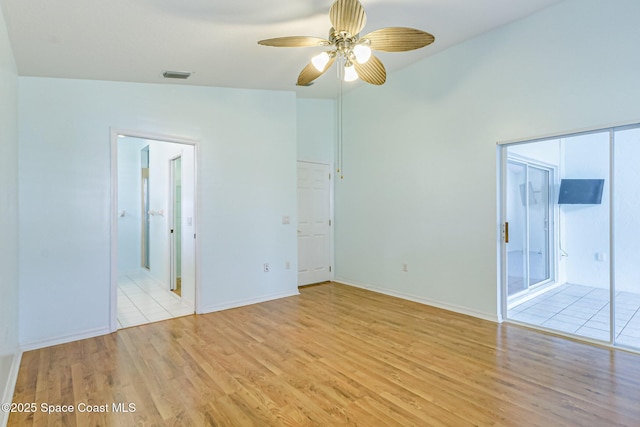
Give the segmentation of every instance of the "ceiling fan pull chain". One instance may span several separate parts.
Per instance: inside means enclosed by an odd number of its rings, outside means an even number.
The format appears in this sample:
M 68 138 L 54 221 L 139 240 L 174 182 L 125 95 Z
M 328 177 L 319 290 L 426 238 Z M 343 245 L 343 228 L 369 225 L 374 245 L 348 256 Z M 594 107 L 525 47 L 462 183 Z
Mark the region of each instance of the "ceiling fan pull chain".
M 337 172 L 340 173 L 340 180 L 344 179 L 343 169 L 343 85 L 344 63 L 344 58 L 340 58 L 340 63 L 337 69 L 339 83 L 338 100 L 338 105 L 337 109 L 338 111 L 338 139 L 336 148 L 338 160 L 338 167 Z

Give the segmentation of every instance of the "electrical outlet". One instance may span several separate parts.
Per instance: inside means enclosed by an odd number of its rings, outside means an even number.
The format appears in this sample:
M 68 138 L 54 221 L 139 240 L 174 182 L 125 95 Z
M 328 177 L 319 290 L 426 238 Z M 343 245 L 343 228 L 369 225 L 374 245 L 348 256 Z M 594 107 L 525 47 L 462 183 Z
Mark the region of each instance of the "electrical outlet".
M 290 269 L 290 263 L 291 262 L 287 261 L 285 263 L 285 269 L 288 270 Z
M 403 265 L 402 263 L 402 271 L 404 272 L 408 272 L 408 266 L 405 262 Z
M 269 263 L 265 263 L 263 267 L 264 267 L 264 272 L 268 272 L 270 271 L 270 267 Z

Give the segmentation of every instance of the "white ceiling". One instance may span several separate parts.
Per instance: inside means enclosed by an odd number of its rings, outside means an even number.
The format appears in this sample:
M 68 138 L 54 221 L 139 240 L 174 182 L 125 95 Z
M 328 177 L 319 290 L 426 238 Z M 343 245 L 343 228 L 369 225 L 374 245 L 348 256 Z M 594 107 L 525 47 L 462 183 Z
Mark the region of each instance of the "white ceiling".
M 334 97 L 338 87 L 335 72 L 330 71 L 309 87 L 297 87 L 295 83 L 299 73 L 319 48 L 279 48 L 259 46 L 257 40 L 290 35 L 303 35 L 327 37 L 330 26 L 328 13 L 332 0 L 7 0 L 1 1 L 20 75 L 156 83 L 167 83 L 257 89 L 294 90 L 302 97 Z M 436 38 L 435 43 L 421 50 L 399 53 L 377 53 L 388 70 L 388 80 L 393 79 L 393 71 L 482 33 L 528 15 L 561 0 L 362 0 L 368 19 L 363 34 L 386 26 L 401 26 L 417 28 L 432 33 Z M 195 74 L 187 81 L 165 80 L 161 75 L 164 70 L 191 71 Z

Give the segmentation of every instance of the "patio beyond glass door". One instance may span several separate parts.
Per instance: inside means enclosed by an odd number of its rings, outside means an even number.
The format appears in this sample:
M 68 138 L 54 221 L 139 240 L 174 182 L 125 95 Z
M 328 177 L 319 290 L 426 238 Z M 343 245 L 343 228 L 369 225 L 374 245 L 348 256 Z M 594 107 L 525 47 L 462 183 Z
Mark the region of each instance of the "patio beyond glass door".
M 614 321 L 618 333 L 623 323 L 629 326 L 630 333 L 635 333 L 631 313 L 633 309 L 631 292 L 625 294 L 627 318 L 621 320 L 614 309 L 610 303 L 613 286 L 610 267 L 614 263 L 610 235 L 610 153 L 613 132 L 606 130 L 509 145 L 503 151 L 505 157 L 502 208 L 503 222 L 509 224 L 509 239 L 503 239 L 503 277 L 506 284 L 504 309 L 507 319 L 573 335 L 606 342 L 611 342 Z M 635 241 L 636 229 L 632 227 L 638 215 L 631 210 L 624 212 L 632 197 L 626 195 L 622 198 L 618 195 L 617 215 L 628 215 L 627 226 L 621 222 L 615 226 L 617 231 L 616 252 L 635 256 L 633 249 L 623 242 L 620 232 Z M 615 164 L 621 167 L 634 156 L 630 149 L 620 144 Z M 638 195 L 637 178 L 625 179 Z M 615 185 L 621 185 L 625 178 L 616 176 Z M 616 277 L 623 270 L 620 263 Z M 640 140 L 640 134 L 629 138 Z M 636 174 L 634 166 L 629 173 Z
M 550 198 L 551 170 L 519 160 L 509 159 L 507 165 L 507 211 L 508 233 L 507 254 L 507 294 L 509 298 L 524 294 L 533 287 L 547 282 L 552 279 L 552 260 L 550 254 L 551 230 L 550 225 L 551 211 Z

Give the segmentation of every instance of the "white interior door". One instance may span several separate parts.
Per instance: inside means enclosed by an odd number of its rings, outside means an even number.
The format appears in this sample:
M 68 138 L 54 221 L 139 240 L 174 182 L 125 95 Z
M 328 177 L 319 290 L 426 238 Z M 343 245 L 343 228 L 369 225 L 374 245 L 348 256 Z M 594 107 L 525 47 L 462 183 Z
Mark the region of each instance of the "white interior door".
M 306 162 L 298 162 L 298 223 L 297 227 L 298 239 L 298 286 L 306 285 L 331 280 L 331 235 L 330 231 L 331 223 L 330 200 L 330 165 Z

